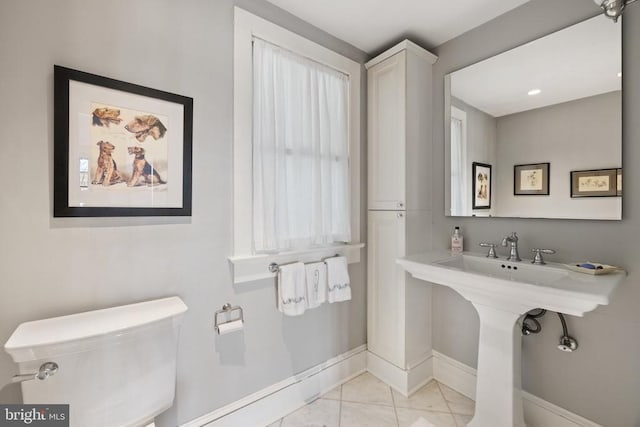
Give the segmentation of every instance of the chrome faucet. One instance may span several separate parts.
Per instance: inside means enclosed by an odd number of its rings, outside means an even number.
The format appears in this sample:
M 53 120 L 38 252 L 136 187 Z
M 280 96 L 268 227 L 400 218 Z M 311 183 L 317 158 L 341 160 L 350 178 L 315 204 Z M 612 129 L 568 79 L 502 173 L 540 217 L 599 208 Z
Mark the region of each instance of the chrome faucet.
M 521 261 L 518 252 L 518 238 L 515 231 L 511 235 L 504 238 L 501 243 L 501 246 L 506 247 L 508 243 L 510 246 L 510 253 L 508 257 L 507 256 L 507 261 Z

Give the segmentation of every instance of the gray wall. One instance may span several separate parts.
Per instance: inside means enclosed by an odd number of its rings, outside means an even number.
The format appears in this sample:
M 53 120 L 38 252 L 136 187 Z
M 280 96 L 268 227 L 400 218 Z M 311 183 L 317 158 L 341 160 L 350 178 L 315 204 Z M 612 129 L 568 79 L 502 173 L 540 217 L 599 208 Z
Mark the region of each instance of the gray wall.
M 285 318 L 276 310 L 275 285 L 273 279 L 234 287 L 231 281 L 227 259 L 232 249 L 232 212 L 233 0 L 151 0 L 98 2 L 79 0 L 3 0 L 0 4 L 0 118 L 0 156 L 1 160 L 0 225 L 0 345 L 21 322 L 179 294 L 189 307 L 180 336 L 176 405 L 162 417 L 161 425 L 172 426 L 188 421 L 366 342 L 365 288 L 366 256 L 363 250 L 361 263 L 351 267 L 353 302 L 321 306 L 299 318 Z M 53 63 L 188 96 L 194 97 L 193 216 L 189 218 L 52 219 L 53 97 Z M 262 0 L 238 0 L 234 3 L 362 63 L 366 56 L 362 52 L 305 23 Z M 243 332 L 216 338 L 213 329 L 213 313 L 227 301 L 244 307 L 246 325 Z M 8 355 L 0 351 L 0 389 L 17 370 Z M 20 400 L 19 387 L 9 386 L 0 390 L 0 402 Z M 362 168 L 362 237 L 365 233 L 366 167 Z M 362 150 L 362 164 L 366 166 L 366 150 Z M 362 115 L 366 118 L 366 104 L 362 102 Z M 362 140 L 367 136 L 363 125 Z
M 497 121 L 497 164 L 501 166 L 495 175 L 494 188 L 497 201 L 495 215 L 515 217 L 580 218 L 619 219 L 621 214 L 621 197 L 610 197 L 570 198 L 570 171 L 595 169 L 616 168 L 621 167 L 621 93 L 617 91 L 500 117 Z M 513 196 L 513 164 L 550 162 L 549 196 Z
M 608 427 L 640 427 L 640 408 L 637 401 L 640 391 L 640 342 L 638 338 L 640 299 L 640 271 L 636 268 L 640 260 L 640 190 L 636 184 L 640 181 L 640 168 L 635 167 L 640 161 L 640 122 L 634 118 L 640 108 L 640 81 L 633 77 L 640 75 L 640 7 L 634 3 L 626 10 L 623 25 L 623 94 L 623 164 L 625 168 L 625 193 L 622 221 L 552 220 L 481 218 L 450 218 L 444 216 L 444 127 L 437 123 L 444 123 L 444 75 L 597 14 L 598 10 L 593 2 L 584 0 L 533 0 L 528 3 L 435 49 L 439 59 L 434 68 L 434 156 L 433 160 L 434 218 L 434 248 L 448 248 L 453 227 L 460 224 L 464 234 L 466 250 L 475 250 L 480 241 L 497 242 L 510 231 L 517 231 L 521 238 L 521 253 L 528 253 L 532 247 L 555 248 L 559 253 L 548 258 L 555 261 L 590 259 L 624 266 L 630 274 L 614 296 L 609 306 L 601 307 L 582 318 L 570 317 L 568 323 L 571 334 L 579 340 L 580 348 L 575 353 L 563 353 L 555 348 L 561 331 L 557 316 L 547 315 L 543 320 L 544 331 L 540 334 L 523 339 L 523 388 L 542 398 Z M 468 365 L 476 366 L 478 333 L 476 313 L 470 304 L 455 293 L 440 286 L 434 286 L 434 348 Z

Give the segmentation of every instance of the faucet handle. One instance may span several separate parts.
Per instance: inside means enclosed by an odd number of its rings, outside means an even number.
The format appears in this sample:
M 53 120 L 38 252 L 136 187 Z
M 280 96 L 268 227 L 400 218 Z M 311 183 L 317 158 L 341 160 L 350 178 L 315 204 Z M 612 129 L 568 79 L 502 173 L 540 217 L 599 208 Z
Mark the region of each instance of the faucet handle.
M 555 254 L 556 252 L 555 250 L 549 249 L 544 249 L 536 248 L 531 251 L 535 253 L 532 263 L 533 264 L 542 265 L 546 264 L 546 263 L 543 258 L 543 254 Z
M 498 257 L 496 253 L 496 244 L 492 243 L 481 242 L 479 245 L 481 247 L 487 247 L 489 248 L 488 252 L 486 256 L 488 258 L 498 258 Z

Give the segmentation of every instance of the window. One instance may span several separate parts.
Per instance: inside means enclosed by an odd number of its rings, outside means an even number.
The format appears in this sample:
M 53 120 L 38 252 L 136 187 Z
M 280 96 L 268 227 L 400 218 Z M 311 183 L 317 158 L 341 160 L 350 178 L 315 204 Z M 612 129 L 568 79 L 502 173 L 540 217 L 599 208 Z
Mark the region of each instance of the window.
M 466 113 L 458 108 L 451 107 L 451 206 L 451 216 L 465 216 L 470 214 L 468 207 L 470 196 L 468 193 L 468 187 L 466 155 L 466 131 L 467 125 L 466 120 Z
M 253 43 L 253 243 L 255 252 L 300 249 L 350 241 L 348 110 L 348 96 L 349 80 L 347 75 L 255 37 Z
M 312 253 L 316 258 L 321 252 L 335 254 L 337 247 L 349 250 L 350 244 L 359 248 L 360 182 L 360 64 L 241 9 L 235 8 L 234 85 L 234 256 L 230 258 L 236 268 L 238 259 L 244 259 L 293 253 L 294 259 L 300 259 L 300 253 Z

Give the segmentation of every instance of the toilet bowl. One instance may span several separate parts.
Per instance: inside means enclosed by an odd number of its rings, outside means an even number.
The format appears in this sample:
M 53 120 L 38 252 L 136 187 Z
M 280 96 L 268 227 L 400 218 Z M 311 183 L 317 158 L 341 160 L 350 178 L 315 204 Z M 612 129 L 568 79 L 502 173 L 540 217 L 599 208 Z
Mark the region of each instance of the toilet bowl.
M 24 404 L 69 404 L 70 427 L 145 426 L 153 422 L 154 418 L 173 404 L 175 393 L 177 345 L 180 325 L 187 307 L 179 297 L 170 297 L 151 301 L 24 323 L 18 326 L 5 345 L 5 350 L 19 366 L 20 379 L 27 378 L 21 384 Z M 35 378 L 41 367 L 50 362 L 58 365 L 55 373 L 42 379 Z M 26 376 L 34 373 L 33 378 Z

